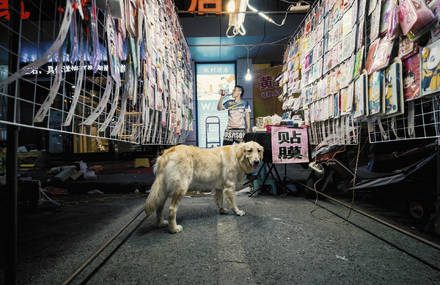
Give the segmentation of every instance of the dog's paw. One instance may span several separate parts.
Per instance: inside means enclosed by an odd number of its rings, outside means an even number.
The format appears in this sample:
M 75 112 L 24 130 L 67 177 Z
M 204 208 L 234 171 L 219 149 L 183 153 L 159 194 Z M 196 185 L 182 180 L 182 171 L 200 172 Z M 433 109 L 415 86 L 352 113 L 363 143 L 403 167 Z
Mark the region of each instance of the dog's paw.
M 182 231 L 183 229 L 184 228 L 180 225 L 178 225 L 174 228 L 170 228 L 169 231 L 172 233 L 178 233 Z
M 245 214 L 246 213 L 242 210 L 238 210 L 237 212 L 236 210 L 236 215 L 239 216 L 244 216 Z
M 169 223 L 167 223 L 169 222 L 165 220 L 160 222 L 157 224 L 158 229 L 159 228 L 162 228 L 167 227 Z
M 220 208 L 219 211 L 220 214 L 228 214 L 229 213 L 228 209 L 224 208 Z

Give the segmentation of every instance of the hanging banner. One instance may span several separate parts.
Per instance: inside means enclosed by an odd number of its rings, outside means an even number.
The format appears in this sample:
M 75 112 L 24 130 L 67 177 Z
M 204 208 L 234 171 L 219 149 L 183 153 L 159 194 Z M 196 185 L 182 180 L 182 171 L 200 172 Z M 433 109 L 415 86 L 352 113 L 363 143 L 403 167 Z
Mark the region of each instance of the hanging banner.
M 281 126 L 272 126 L 271 129 L 272 155 L 272 162 L 281 164 L 288 163 L 302 163 L 309 162 L 308 139 L 307 132 L 307 128 L 296 128 Z
M 282 88 L 274 81 L 277 77 L 282 71 L 282 66 L 275 66 L 277 67 L 272 67 L 258 70 L 254 70 L 253 98 L 254 118 L 274 115 L 275 114 L 282 115 L 282 102 L 279 101 L 277 97 L 282 93 Z

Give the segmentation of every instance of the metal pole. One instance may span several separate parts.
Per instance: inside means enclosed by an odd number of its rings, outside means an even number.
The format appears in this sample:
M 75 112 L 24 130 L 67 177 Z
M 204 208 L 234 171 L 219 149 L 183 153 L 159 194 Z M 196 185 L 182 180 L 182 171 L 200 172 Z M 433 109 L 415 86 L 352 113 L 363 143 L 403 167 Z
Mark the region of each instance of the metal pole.
M 6 200 L 5 211 L 6 225 L 5 248 L 5 284 L 16 284 L 17 248 L 17 157 L 18 135 L 18 127 L 14 125 L 8 125 L 7 130 L 7 143 L 6 166 Z M 20 21 L 21 1 L 9 1 L 9 7 L 10 19 L 9 23 L 8 44 L 9 53 L 8 56 L 8 70 L 9 74 L 17 72 L 18 58 L 17 56 L 19 43 L 19 34 L 18 36 Z M 11 96 L 8 100 L 7 121 L 11 122 L 15 122 L 15 102 L 14 98 L 18 92 L 17 82 L 15 81 L 8 86 L 8 94 Z

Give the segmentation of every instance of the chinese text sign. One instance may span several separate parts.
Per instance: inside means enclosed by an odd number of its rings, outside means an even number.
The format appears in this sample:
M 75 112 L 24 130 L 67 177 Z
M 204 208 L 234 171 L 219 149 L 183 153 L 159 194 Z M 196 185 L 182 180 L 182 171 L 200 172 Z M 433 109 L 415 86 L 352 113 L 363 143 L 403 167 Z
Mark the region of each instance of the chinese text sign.
M 272 126 L 271 129 L 272 155 L 272 163 L 300 163 L 309 162 L 308 149 L 308 143 L 307 128 L 295 128 L 280 126 Z

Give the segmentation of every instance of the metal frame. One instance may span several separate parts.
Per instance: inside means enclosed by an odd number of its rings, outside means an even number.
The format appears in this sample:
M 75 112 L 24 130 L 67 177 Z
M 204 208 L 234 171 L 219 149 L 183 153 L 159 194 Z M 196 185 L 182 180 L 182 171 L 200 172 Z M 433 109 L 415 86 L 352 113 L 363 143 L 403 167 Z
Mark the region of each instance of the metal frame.
M 0 118 L 0 124 L 10 125 L 57 132 L 64 134 L 72 134 L 95 138 L 147 145 L 164 144 L 173 144 L 182 141 L 182 137 L 187 135 L 187 131 L 182 128 L 182 135 L 177 135 L 168 129 L 171 111 L 169 107 L 160 112 L 149 108 L 151 121 L 144 122 L 142 116 L 142 96 L 143 80 L 138 80 L 138 95 L 136 101 L 128 99 L 127 110 L 123 125 L 117 136 L 112 136 L 111 132 L 115 127 L 121 108 L 121 101 L 112 119 L 104 132 L 98 132 L 108 115 L 115 95 L 112 91 L 108 102 L 100 116 L 89 126 L 82 125 L 86 119 L 96 108 L 103 97 L 106 85 L 107 71 L 107 56 L 102 48 L 106 49 L 106 35 L 104 17 L 105 12 L 97 8 L 101 57 L 100 65 L 97 72 L 91 71 L 92 67 L 87 58 L 87 40 L 84 36 L 83 44 L 78 38 L 78 43 L 80 55 L 85 51 L 86 57 L 82 66 L 80 60 L 70 63 L 67 55 L 63 55 L 64 66 L 62 72 L 62 81 L 53 103 L 44 121 L 36 124 L 33 119 L 54 82 L 56 65 L 58 60 L 56 57 L 30 74 L 25 75 L 16 81 L 21 88 L 22 92 L 7 93 L 0 91 L 0 104 L 5 101 L 14 102 L 14 117 Z M 17 56 L 21 62 L 32 62 L 38 55 L 45 43 L 54 41 L 63 16 L 57 8 L 64 7 L 65 0 L 54 0 L 53 11 L 42 10 L 42 0 L 38 2 L 28 2 L 40 13 L 36 19 L 19 20 L 19 26 L 13 30 L 2 21 L 0 25 L 0 29 L 9 31 L 18 37 L 18 45 L 16 50 L 1 48 L 7 52 L 8 57 Z M 86 69 L 78 101 L 71 124 L 67 127 L 63 125 L 71 106 L 74 89 L 81 68 Z M 165 64 L 175 60 L 177 63 L 176 74 L 182 70 L 189 82 L 178 82 L 177 75 L 175 87 L 182 83 L 192 90 L 192 69 L 187 67 L 189 74 L 185 74 L 178 59 L 163 58 Z M 186 43 L 177 42 L 173 48 L 182 52 L 183 58 L 190 51 Z M 165 113 L 167 125 L 163 128 L 159 122 L 163 112 Z M 31 47 L 37 55 L 25 55 L 26 47 Z M 145 128 L 153 130 L 147 130 L 148 136 L 143 140 L 139 134 Z M 169 78 L 163 78 L 164 89 L 169 90 Z M 182 94 L 187 102 L 192 102 L 192 94 Z M 124 86 L 121 86 L 120 97 L 121 99 Z M 179 25 L 178 33 L 183 34 Z M 122 78 L 127 73 L 123 71 Z M 161 96 L 167 96 L 167 102 L 169 93 Z M 178 17 L 173 9 L 174 16 Z M 54 20 L 48 22 L 47 18 Z M 10 68 L 9 75 L 13 73 Z M 160 119 L 155 122 L 153 118 Z M 173 42 L 168 45 L 173 46 Z M 191 108 L 191 103 L 187 106 Z
M 440 103 L 438 97 L 433 97 L 429 98 L 422 98 L 416 99 L 411 102 L 406 102 L 405 107 L 405 114 L 389 118 L 374 118 L 368 121 L 368 131 L 370 143 L 376 143 L 398 141 L 404 140 L 423 139 L 436 138 L 440 137 Z M 414 106 L 413 127 L 409 126 L 409 121 L 412 121 L 408 111 L 408 104 L 412 104 Z M 409 133 L 411 129 L 413 129 L 413 134 Z

